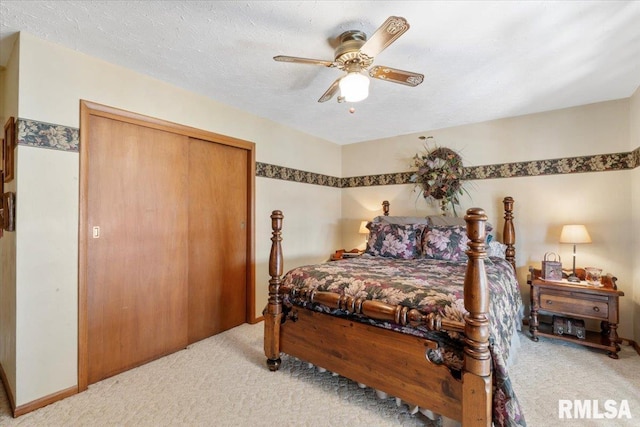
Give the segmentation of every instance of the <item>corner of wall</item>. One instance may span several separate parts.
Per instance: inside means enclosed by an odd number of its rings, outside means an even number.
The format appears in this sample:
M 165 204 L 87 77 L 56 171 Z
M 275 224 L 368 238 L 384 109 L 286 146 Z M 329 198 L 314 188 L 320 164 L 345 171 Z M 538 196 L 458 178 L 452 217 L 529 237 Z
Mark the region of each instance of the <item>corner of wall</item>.
M 5 231 L 0 239 L 0 365 L 2 373 L 1 377 L 12 405 L 15 406 L 17 358 L 16 349 L 17 322 L 16 317 L 16 232 L 9 232 Z M 19 37 L 16 35 L 2 41 L 2 49 L 9 53 L 7 57 L 2 56 L 3 68 L 0 74 L 0 112 L 1 122 L 3 126 L 11 115 L 17 119 L 19 106 L 18 97 L 19 73 Z M 15 191 L 17 179 L 4 184 L 4 191 Z
M 632 205 L 632 227 L 634 239 L 633 246 L 635 254 L 640 254 L 640 163 L 639 159 L 640 155 L 640 85 L 631 97 L 629 110 L 630 118 L 630 148 L 635 151 L 635 156 L 636 160 L 635 169 L 632 173 L 631 193 Z M 632 290 L 633 308 L 634 340 L 640 344 L 640 258 L 636 255 L 633 262 L 633 285 Z
M 7 117 L 5 114 L 5 97 L 6 91 L 5 87 L 6 75 L 6 69 L 2 66 L 0 66 L 0 94 L 2 94 L 2 99 L 0 99 L 0 123 L 4 123 Z

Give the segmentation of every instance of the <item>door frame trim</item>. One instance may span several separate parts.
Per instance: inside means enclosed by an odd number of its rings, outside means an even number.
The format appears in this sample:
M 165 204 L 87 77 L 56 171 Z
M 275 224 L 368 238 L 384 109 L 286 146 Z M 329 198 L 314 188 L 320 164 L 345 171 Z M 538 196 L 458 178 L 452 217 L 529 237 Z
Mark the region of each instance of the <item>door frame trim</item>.
M 247 183 L 247 263 L 246 322 L 255 324 L 258 320 L 255 315 L 255 154 L 255 143 L 203 130 L 84 100 L 80 100 L 80 124 L 79 135 L 80 139 L 79 152 L 79 210 L 78 275 L 78 392 L 88 389 L 88 286 L 87 279 L 88 275 L 87 256 L 88 244 L 91 233 L 88 222 L 88 151 L 86 147 L 90 144 L 89 133 L 91 117 L 102 117 L 151 128 L 247 150 L 248 154 Z

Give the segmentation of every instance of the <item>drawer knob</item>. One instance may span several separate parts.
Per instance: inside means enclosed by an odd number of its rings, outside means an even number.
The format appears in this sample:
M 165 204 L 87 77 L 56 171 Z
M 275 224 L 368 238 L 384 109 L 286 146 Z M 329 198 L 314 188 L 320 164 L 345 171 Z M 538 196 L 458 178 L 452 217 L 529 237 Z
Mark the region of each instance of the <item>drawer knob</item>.
M 548 300 L 545 302 L 549 305 L 552 305 L 552 300 Z
M 595 312 L 599 312 L 600 311 L 599 307 L 595 306 L 594 305 L 593 309 Z

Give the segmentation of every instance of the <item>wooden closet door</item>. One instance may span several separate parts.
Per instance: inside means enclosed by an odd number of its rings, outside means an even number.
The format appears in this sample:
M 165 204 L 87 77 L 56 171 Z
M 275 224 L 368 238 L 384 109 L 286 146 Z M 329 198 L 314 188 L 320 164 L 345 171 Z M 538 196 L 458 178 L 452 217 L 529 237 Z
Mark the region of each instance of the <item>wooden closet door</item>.
M 88 236 L 87 263 L 88 382 L 92 383 L 187 346 L 187 228 L 188 224 L 187 201 L 188 137 L 103 117 L 93 117 L 90 121 L 89 139 L 84 149 L 88 149 L 87 184 L 87 223 L 94 236 Z
M 195 342 L 246 322 L 247 265 L 248 150 L 191 138 L 189 147 L 189 343 Z

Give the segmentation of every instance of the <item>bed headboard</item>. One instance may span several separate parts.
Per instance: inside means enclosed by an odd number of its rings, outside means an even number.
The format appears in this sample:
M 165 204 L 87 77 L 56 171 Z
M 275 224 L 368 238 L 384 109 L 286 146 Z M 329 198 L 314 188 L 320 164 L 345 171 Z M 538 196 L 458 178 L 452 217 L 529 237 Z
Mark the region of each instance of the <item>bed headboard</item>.
M 513 212 L 514 198 L 508 196 L 503 199 L 504 212 L 503 239 L 502 243 L 507 246 L 505 258 L 510 262 L 514 269 L 516 269 L 515 260 L 515 241 L 516 237 L 513 219 Z
M 515 272 L 516 267 L 515 264 L 515 239 L 516 237 L 515 232 L 513 212 L 514 198 L 508 196 L 503 199 L 504 221 L 502 237 L 502 243 L 506 245 L 505 258 L 513 267 Z M 390 202 L 386 200 L 382 202 L 383 212 L 384 216 L 389 216 L 390 212 Z

